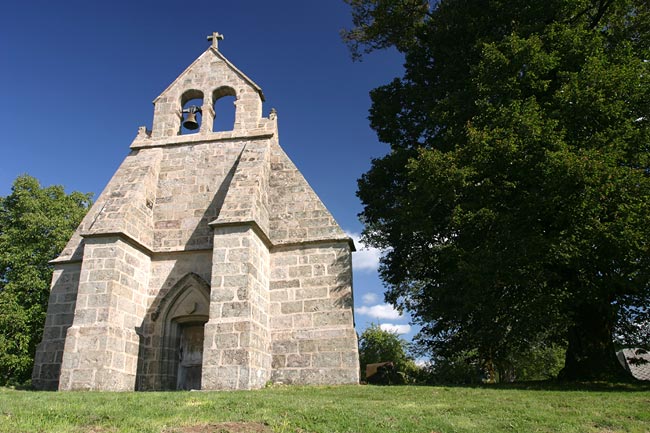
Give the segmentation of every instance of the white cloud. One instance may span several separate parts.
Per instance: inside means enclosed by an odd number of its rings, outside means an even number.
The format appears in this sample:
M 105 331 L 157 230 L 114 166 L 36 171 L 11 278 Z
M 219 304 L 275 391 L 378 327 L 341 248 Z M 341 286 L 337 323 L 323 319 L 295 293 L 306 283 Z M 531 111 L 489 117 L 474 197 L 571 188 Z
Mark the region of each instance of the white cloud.
M 382 323 L 384 324 L 380 324 L 380 328 L 385 331 L 392 332 L 399 334 L 405 334 L 409 332 L 411 328 L 411 326 L 407 324 L 400 324 Z
M 362 301 L 364 305 L 368 305 L 376 303 L 380 300 L 378 295 L 375 293 L 365 293 L 362 297 Z
M 357 271 L 376 271 L 378 268 L 381 252 L 378 248 L 368 247 L 361 241 L 359 234 L 346 232 L 346 234 L 353 239 L 357 250 L 352 256 L 353 269 Z
M 367 306 L 363 306 L 355 308 L 355 312 L 359 314 L 369 316 L 374 318 L 383 319 L 397 319 L 401 317 L 401 314 L 390 305 L 388 304 L 377 304 L 379 305 Z

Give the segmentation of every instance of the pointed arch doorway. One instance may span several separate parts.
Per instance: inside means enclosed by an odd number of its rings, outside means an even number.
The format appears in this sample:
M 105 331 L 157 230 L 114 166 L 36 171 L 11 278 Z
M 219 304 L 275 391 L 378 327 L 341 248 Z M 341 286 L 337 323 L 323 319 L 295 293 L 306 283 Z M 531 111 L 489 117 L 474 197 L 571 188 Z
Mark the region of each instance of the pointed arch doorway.
M 164 389 L 179 390 L 201 389 L 201 382 L 204 340 L 204 325 L 208 321 L 209 303 L 209 285 L 196 274 L 188 274 L 179 281 L 169 293 L 169 301 L 167 310 L 164 316 L 164 330 L 161 357 Z

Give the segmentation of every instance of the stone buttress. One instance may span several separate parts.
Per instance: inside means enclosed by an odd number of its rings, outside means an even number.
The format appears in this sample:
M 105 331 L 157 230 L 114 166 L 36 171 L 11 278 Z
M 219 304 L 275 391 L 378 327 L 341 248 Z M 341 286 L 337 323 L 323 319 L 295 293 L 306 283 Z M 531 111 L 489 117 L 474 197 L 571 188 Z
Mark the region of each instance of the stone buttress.
M 53 263 L 55 267 L 43 339 L 37 349 L 32 385 L 40 389 L 82 390 L 257 389 L 272 381 L 288 384 L 334 384 L 359 383 L 357 337 L 353 327 L 351 251 L 355 248 L 279 144 L 276 114 L 262 117 L 262 90 L 218 51 L 215 37 L 213 44 L 154 101 L 154 118 L 151 132 L 141 127 L 129 153 L 59 257 Z M 215 102 L 225 96 L 234 99 L 234 124 L 231 130 L 214 132 Z M 187 133 L 182 126 L 191 101 L 197 101 L 201 119 L 196 133 Z

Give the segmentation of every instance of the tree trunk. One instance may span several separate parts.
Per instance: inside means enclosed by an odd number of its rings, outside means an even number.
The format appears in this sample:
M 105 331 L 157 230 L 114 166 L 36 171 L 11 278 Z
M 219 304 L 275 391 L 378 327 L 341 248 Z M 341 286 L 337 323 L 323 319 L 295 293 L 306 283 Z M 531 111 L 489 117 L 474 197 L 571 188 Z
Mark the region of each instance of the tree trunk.
M 566 352 L 565 365 L 559 375 L 559 379 L 571 381 L 606 380 L 628 380 L 629 376 L 618 362 L 613 341 L 614 315 L 611 304 L 604 302 L 600 304 L 592 303 L 580 305 L 575 313 L 573 325 L 568 329 L 568 347 Z

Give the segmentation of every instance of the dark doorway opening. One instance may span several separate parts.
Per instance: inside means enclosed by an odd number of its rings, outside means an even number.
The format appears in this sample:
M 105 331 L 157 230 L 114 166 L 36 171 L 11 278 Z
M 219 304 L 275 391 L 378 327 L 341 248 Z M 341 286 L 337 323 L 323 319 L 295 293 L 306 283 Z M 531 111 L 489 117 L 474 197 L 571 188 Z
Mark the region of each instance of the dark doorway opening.
M 177 378 L 177 390 L 184 390 L 201 389 L 202 359 L 203 350 L 204 330 L 203 323 L 189 323 L 180 325 L 180 339 L 178 353 L 179 360 Z

